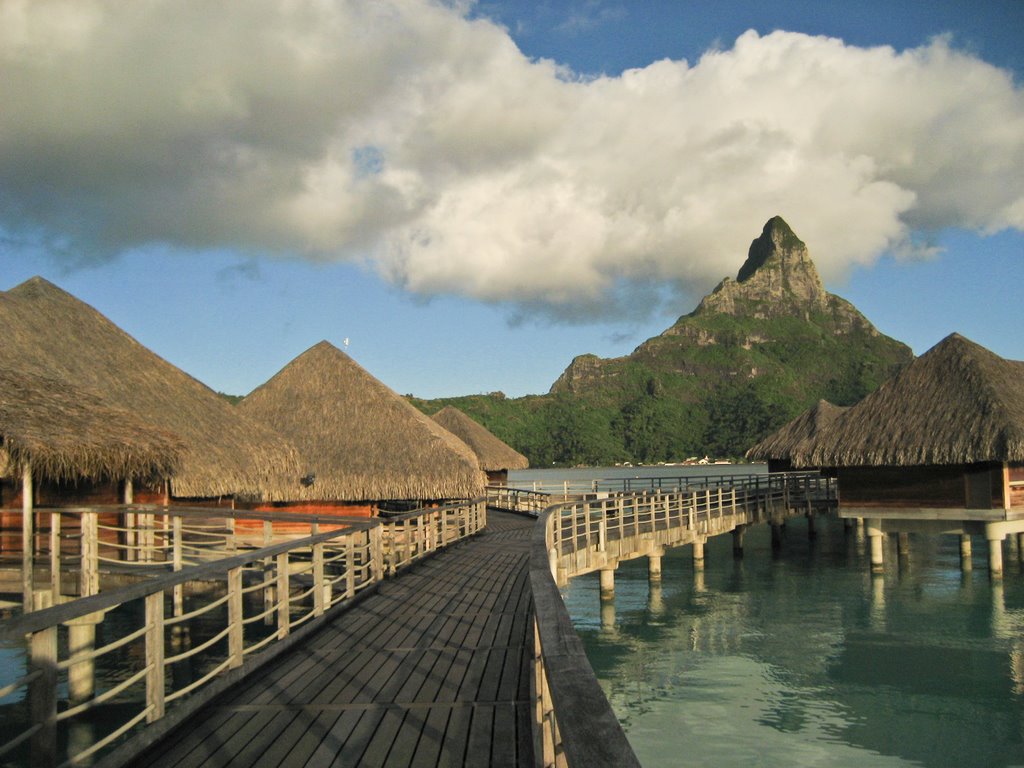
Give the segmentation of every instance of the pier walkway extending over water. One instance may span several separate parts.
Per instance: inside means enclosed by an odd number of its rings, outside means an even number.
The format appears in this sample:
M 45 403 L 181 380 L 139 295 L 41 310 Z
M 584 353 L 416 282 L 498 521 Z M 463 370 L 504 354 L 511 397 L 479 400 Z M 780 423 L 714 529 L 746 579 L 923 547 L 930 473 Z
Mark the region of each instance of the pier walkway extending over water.
M 424 562 L 397 579 L 387 581 L 357 607 L 340 615 L 309 639 L 214 702 L 133 763 L 154 768 L 205 766 L 344 766 L 533 765 L 530 682 L 533 666 L 532 609 L 527 564 L 532 518 L 491 511 L 485 532 Z
M 110 527 L 101 508 L 49 510 L 48 537 L 33 536 L 40 562 L 50 562 L 52 579 L 23 578 L 29 610 L 0 623 L 0 640 L 13 650 L 23 648 L 24 674 L 0 688 L 3 759 L 14 765 L 177 766 L 465 765 L 637 766 L 636 758 L 597 681 L 557 588 L 574 576 L 600 570 L 602 600 L 611 598 L 618 563 L 646 556 L 652 581 L 659 579 L 664 548 L 692 544 L 695 570 L 702 568 L 706 537 L 732 532 L 735 552 L 741 554 L 744 528 L 764 521 L 776 528 L 788 518 L 835 502 L 831 481 L 811 473 L 725 477 L 698 485 L 657 486 L 645 491 L 592 491 L 569 501 L 530 491 L 493 489 L 483 498 L 371 520 L 305 519 L 309 535 L 291 530 L 303 516 L 214 509 L 215 527 L 200 525 L 203 510 L 119 507 L 134 523 Z M 139 577 L 131 584 L 105 586 L 99 571 L 105 562 L 120 569 L 135 565 Z M 60 576 L 70 568 L 79 570 L 77 597 Z M 245 526 L 249 518 L 262 516 L 262 534 Z

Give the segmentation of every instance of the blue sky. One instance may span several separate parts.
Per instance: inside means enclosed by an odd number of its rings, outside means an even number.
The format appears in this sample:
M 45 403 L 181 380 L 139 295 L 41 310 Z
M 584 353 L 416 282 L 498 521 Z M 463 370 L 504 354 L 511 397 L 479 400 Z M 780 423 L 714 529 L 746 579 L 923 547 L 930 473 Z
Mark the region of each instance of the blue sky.
M 336 344 L 396 391 L 430 397 L 502 391 L 511 396 L 544 392 L 576 354 L 622 355 L 668 326 L 722 277 L 735 274 L 765 219 L 780 213 L 807 243 L 829 289 L 853 302 L 883 331 L 922 351 L 956 330 L 1006 357 L 1024 360 L 1024 234 L 1024 58 L 1016 38 L 1024 23 L 1024 2 L 894 3 L 484 2 L 454 9 L 406 0 L 389 0 L 378 15 L 341 2 L 328 18 L 286 16 L 275 0 L 252 2 L 245 25 L 201 3 L 155 3 L 151 19 L 99 0 L 28 5 L 0 2 L 0 98 L 11 106 L 0 120 L 0 291 L 39 273 L 98 309 L 144 344 L 216 390 L 244 395 L 321 338 Z

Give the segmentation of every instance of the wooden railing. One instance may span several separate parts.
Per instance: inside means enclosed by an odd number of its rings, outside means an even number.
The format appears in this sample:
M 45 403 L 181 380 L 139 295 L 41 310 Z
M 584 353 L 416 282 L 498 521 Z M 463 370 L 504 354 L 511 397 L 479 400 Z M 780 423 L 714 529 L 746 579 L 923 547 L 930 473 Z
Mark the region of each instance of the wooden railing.
M 637 492 L 647 490 L 677 490 L 689 486 L 714 487 L 720 485 L 731 485 L 736 478 L 767 477 L 767 472 L 756 473 L 734 474 L 730 471 L 721 473 L 687 474 L 669 474 L 647 477 L 596 478 L 552 480 L 532 480 L 518 483 L 511 481 L 513 487 L 522 490 L 535 491 L 568 500 L 589 494 L 602 492 L 617 493 Z
M 592 568 L 589 554 L 603 552 L 610 542 L 666 530 L 705 531 L 715 521 L 739 525 L 789 510 L 801 514 L 808 502 L 834 499 L 834 481 L 811 472 L 733 477 L 731 484 L 692 485 L 678 490 L 620 494 L 551 505 L 541 513 L 531 541 L 530 577 L 534 603 L 534 672 L 531 689 L 534 697 L 534 745 L 539 764 L 546 766 L 636 766 L 640 765 L 593 671 L 561 597 L 557 584 Z
M 10 649 L 24 648 L 24 673 L 0 687 L 1 760 L 8 764 L 32 766 L 85 765 L 102 753 L 113 764 L 123 764 L 215 695 L 304 637 L 322 617 L 330 617 L 354 602 L 363 591 L 426 555 L 481 530 L 487 524 L 484 498 L 462 504 L 419 510 L 385 520 L 334 520 L 335 529 L 236 553 L 232 555 L 228 538 L 217 560 L 183 565 L 132 584 L 53 605 L 52 596 L 60 592 L 38 591 L 36 610 L 0 623 L 0 642 Z M 154 552 L 171 553 L 171 565 L 176 565 L 171 544 L 154 545 Z M 98 561 L 86 546 L 81 557 Z M 167 512 L 181 522 L 190 515 Z M 238 510 L 237 517 L 252 518 L 253 513 Z M 82 533 L 93 524 L 84 518 Z M 77 511 L 87 517 L 96 511 Z M 223 518 L 224 509 L 212 513 Z
M 487 486 L 487 503 L 489 507 L 509 511 L 529 514 L 536 516 L 547 507 L 556 501 L 565 500 L 564 498 L 554 497 L 549 493 L 501 486 Z

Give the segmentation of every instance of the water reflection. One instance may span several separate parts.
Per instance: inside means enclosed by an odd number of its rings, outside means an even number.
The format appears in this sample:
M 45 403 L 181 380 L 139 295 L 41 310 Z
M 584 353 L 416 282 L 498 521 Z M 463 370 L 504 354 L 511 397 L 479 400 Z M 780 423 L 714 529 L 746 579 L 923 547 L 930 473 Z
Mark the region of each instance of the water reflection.
M 677 765 L 1003 766 L 1024 764 L 1024 595 L 1017 556 L 1001 585 L 990 581 L 984 571 L 961 573 L 958 537 L 913 537 L 910 558 L 888 557 L 883 575 L 871 576 L 863 527 L 845 529 L 841 521 L 818 517 L 816 540 L 808 541 L 804 519 L 789 521 L 779 556 L 773 559 L 769 526 L 750 528 L 744 540 L 745 558 L 734 561 L 730 536 L 709 540 L 705 571 L 694 571 L 689 547 L 665 552 L 662 581 L 656 595 L 650 588 L 644 560 L 621 564 L 616 572 L 615 632 L 608 632 L 606 606 L 599 601 L 596 575 L 574 580 L 566 590 L 566 601 L 596 671 L 644 766 Z

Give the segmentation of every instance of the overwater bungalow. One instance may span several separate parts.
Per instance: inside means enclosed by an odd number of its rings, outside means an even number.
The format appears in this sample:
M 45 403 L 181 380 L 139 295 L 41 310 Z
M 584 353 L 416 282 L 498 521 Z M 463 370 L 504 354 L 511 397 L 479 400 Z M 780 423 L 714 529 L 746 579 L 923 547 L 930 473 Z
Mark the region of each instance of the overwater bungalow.
M 103 431 L 98 416 L 90 425 L 99 441 L 109 434 L 134 434 L 133 442 L 126 440 L 122 455 L 129 455 L 128 446 L 144 445 L 162 435 L 174 435 L 177 446 L 172 473 L 135 482 L 122 483 L 122 498 L 115 498 L 109 484 L 67 483 L 39 488 L 36 503 L 54 505 L 73 503 L 103 504 L 124 501 L 164 503 L 174 500 L 228 506 L 236 499 L 270 499 L 290 497 L 299 485 L 300 472 L 297 453 L 286 439 L 244 415 L 209 388 L 150 351 L 93 308 L 45 280 L 37 277 L 0 294 L 0 328 L 5 342 L 0 346 L 0 370 L 51 380 L 53 398 L 60 392 L 75 392 L 84 410 L 118 417 Z M 83 442 L 82 454 L 101 455 L 89 442 Z M 85 433 L 71 431 L 63 440 L 85 439 Z M 15 400 L 11 408 L 29 407 Z M 4 505 L 11 496 L 10 488 L 4 496 Z M 46 437 L 58 440 L 57 432 Z
M 834 467 L 838 478 L 841 516 L 874 519 L 874 533 L 924 531 L 984 534 L 990 542 L 1001 542 L 1007 534 L 1024 532 L 1024 363 L 1007 360 L 956 333 L 946 338 L 860 402 L 840 415 L 791 458 L 795 467 Z M 1001 572 L 1001 559 L 989 566 Z M 991 556 L 999 557 L 996 546 Z
M 767 463 L 769 472 L 784 472 L 794 469 L 793 456 L 805 453 L 819 433 L 834 422 L 833 421 L 847 409 L 822 399 L 775 432 L 769 435 L 747 451 L 746 458 L 751 461 Z
M 185 446 L 177 435 L 151 426 L 130 411 L 105 404 L 99 396 L 66 382 L 25 372 L 0 369 L 0 508 L 5 532 L 21 530 L 20 518 L 25 507 L 24 488 L 32 488 L 27 509 L 40 500 L 70 504 L 105 498 L 114 504 L 122 497 L 125 483 L 161 485 L 179 468 Z M 4 535 L 0 547 L 4 551 L 21 547 L 20 536 Z
M 833 420 L 831 424 L 794 454 L 794 463 L 801 466 L 836 467 L 843 505 L 964 509 L 1001 509 L 1024 508 L 1024 363 L 1006 360 L 958 334 L 952 334 L 920 357 L 895 377 Z
M 485 476 L 470 448 L 362 368 L 345 353 L 324 340 L 294 359 L 273 377 L 250 394 L 237 406 L 246 414 L 290 439 L 299 451 L 303 465 L 301 491 L 274 507 L 297 511 L 364 516 L 417 504 L 478 497 L 485 492 Z
M 494 485 L 506 485 L 509 470 L 519 470 L 528 468 L 529 463 L 528 459 L 501 440 L 483 426 L 454 406 L 447 406 L 433 416 L 434 420 L 469 446 L 477 456 L 480 467 L 486 474 L 488 483 Z

